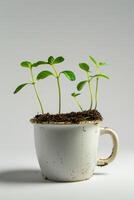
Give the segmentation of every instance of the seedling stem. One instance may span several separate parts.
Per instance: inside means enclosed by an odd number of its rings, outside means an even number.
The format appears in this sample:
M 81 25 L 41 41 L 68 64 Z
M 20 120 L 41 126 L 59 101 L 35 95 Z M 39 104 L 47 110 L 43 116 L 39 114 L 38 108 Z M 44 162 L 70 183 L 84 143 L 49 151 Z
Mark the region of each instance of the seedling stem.
M 39 103 L 42 114 L 44 114 L 44 111 L 43 106 L 40 99 L 39 94 L 36 87 L 36 81 L 35 83 L 33 72 L 31 67 L 30 66 L 30 71 L 32 82 L 33 87 L 35 92 L 35 94 Z
M 60 76 L 55 66 L 53 65 L 51 65 L 55 73 L 55 76 L 57 80 L 58 91 L 59 105 L 59 115 L 61 112 L 61 91 L 60 80 Z

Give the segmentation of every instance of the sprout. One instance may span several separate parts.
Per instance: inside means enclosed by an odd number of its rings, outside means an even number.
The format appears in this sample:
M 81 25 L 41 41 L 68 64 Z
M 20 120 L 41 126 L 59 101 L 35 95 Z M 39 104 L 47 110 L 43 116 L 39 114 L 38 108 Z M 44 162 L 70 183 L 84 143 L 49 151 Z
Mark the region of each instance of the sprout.
M 94 78 L 96 78 L 96 82 L 95 97 L 95 110 L 97 108 L 98 102 L 98 90 L 99 78 L 104 78 L 109 79 L 109 77 L 104 74 L 100 73 L 100 68 L 101 66 L 105 66 L 108 65 L 104 62 L 98 62 L 91 56 L 89 56 L 90 59 L 95 66 L 96 75 L 92 76 L 92 80 Z
M 44 62 L 40 61 L 37 62 L 32 64 L 31 62 L 27 61 L 22 61 L 20 65 L 25 68 L 28 68 L 29 72 L 30 70 L 31 81 L 26 83 L 24 83 L 20 85 L 15 89 L 14 94 L 18 93 L 19 91 L 27 85 L 32 85 L 34 89 L 36 97 L 40 106 L 40 108 L 43 115 L 44 113 L 44 109 L 41 101 L 40 98 L 39 94 L 36 87 L 36 81 L 33 74 L 33 68 L 34 68 L 40 65 L 44 64 Z
M 95 98 L 95 110 L 97 108 L 98 102 L 98 88 L 99 78 L 104 78 L 108 79 L 110 78 L 106 75 L 102 73 L 101 74 L 99 69 L 101 66 L 105 66 L 108 65 L 104 62 L 98 62 L 92 57 L 90 56 L 89 55 L 90 59 L 95 66 L 95 70 L 96 74 L 94 75 L 91 74 L 90 68 L 88 64 L 86 63 L 79 63 L 79 67 L 84 71 L 86 72 L 86 79 L 82 81 L 77 84 L 77 90 L 80 91 L 84 88 L 84 86 L 88 84 L 89 91 L 90 97 L 89 95 L 90 99 L 90 111 L 93 107 L 94 101 Z M 92 87 L 91 83 L 93 79 L 96 79 L 95 96 L 95 97 L 94 99 L 93 96 Z
M 87 76 L 86 80 L 79 82 L 77 86 L 77 90 L 80 91 L 83 89 L 86 84 L 88 84 L 90 101 L 90 109 L 92 109 L 93 103 L 92 87 L 91 84 L 91 74 L 90 69 L 88 64 L 84 63 L 80 63 L 79 66 L 80 68 L 86 72 L 86 78 Z
M 80 95 L 80 93 L 76 93 L 74 91 L 71 95 L 73 98 L 76 104 L 80 109 L 82 111 L 83 111 L 82 107 L 80 103 L 76 97 Z
M 56 78 L 57 81 L 58 93 L 59 114 L 61 113 L 61 87 L 60 78 L 61 74 L 65 75 L 65 77 L 71 81 L 75 81 L 76 79 L 74 72 L 70 71 L 71 70 L 66 70 L 59 72 L 58 71 L 55 65 L 56 64 L 62 63 L 64 60 L 64 58 L 60 56 L 56 58 L 55 58 L 52 56 L 49 57 L 47 62 L 44 62 L 44 64 L 46 64 L 50 65 L 53 71 L 53 73 L 49 71 L 43 71 L 38 74 L 37 79 L 38 80 L 43 79 L 51 75 Z

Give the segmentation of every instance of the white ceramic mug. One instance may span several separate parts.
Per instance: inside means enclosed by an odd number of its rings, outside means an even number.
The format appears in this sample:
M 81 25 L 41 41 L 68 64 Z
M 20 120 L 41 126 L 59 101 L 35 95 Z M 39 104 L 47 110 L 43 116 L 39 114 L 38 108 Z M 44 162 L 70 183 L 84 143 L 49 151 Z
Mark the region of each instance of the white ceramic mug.
M 96 165 L 100 166 L 104 166 L 108 164 L 113 161 L 117 153 L 118 147 L 118 138 L 116 132 L 109 128 L 101 128 L 100 123 L 92 122 L 88 123 L 80 124 L 34 124 L 35 143 L 36 151 L 39 163 L 43 177 L 50 180 L 59 181 L 79 181 L 83 180 L 88 179 L 92 176 Z M 101 159 L 97 160 L 97 156 L 99 139 L 100 135 L 104 135 L 102 134 L 107 134 L 111 136 L 113 144 L 112 154 L 106 159 Z

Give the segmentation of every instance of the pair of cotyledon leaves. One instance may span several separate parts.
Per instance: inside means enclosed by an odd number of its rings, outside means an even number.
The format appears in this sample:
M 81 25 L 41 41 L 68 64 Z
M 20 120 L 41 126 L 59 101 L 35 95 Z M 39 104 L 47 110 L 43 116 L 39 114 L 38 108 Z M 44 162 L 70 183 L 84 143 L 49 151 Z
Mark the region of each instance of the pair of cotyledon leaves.
M 47 62 L 45 61 L 39 61 L 35 63 L 32 63 L 28 61 L 23 61 L 20 65 L 23 67 L 31 69 L 39 66 L 40 65 L 48 64 L 50 65 L 54 65 L 60 63 L 64 61 L 64 58 L 60 56 L 56 58 L 55 58 L 52 56 L 49 57 Z M 54 76 L 55 78 L 55 75 L 50 71 L 46 70 L 41 72 L 37 75 L 36 79 L 38 80 L 46 78 L 49 76 Z M 59 72 L 61 73 L 58 75 L 63 74 L 71 81 L 77 80 L 76 79 L 75 75 L 72 71 L 68 70 L 64 70 L 66 71 Z M 19 85 L 14 92 L 14 94 L 18 92 L 24 87 L 27 85 L 32 84 L 34 83 L 24 83 L 20 85 Z
M 60 63 L 64 61 L 64 58 L 60 56 L 54 59 L 53 55 L 52 57 L 51 55 L 48 59 L 48 61 L 39 61 L 34 63 L 28 62 L 30 61 L 25 61 L 21 62 L 21 66 L 23 67 L 30 68 L 38 67 L 40 65 L 48 64 L 53 65 L 51 64 L 56 64 Z

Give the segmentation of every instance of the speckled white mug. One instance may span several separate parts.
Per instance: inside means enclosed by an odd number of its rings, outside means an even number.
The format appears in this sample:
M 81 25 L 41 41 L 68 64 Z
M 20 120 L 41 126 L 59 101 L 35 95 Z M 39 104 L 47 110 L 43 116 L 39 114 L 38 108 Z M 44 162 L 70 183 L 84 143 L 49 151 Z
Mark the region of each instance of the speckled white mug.
M 57 181 L 66 181 L 68 182 L 85 180 L 90 178 L 93 175 L 94 169 L 96 165 L 100 166 L 104 166 L 108 164 L 113 161 L 117 153 L 118 147 L 118 138 L 116 132 L 109 128 L 101 128 L 100 123 L 92 122 L 88 123 L 80 124 L 34 124 L 35 143 L 36 151 L 39 163 L 43 177 L 46 179 Z M 97 162 L 97 157 L 99 138 L 101 134 L 108 134 L 112 137 L 113 145 L 112 153 L 108 158 L 104 159 L 99 159 Z

